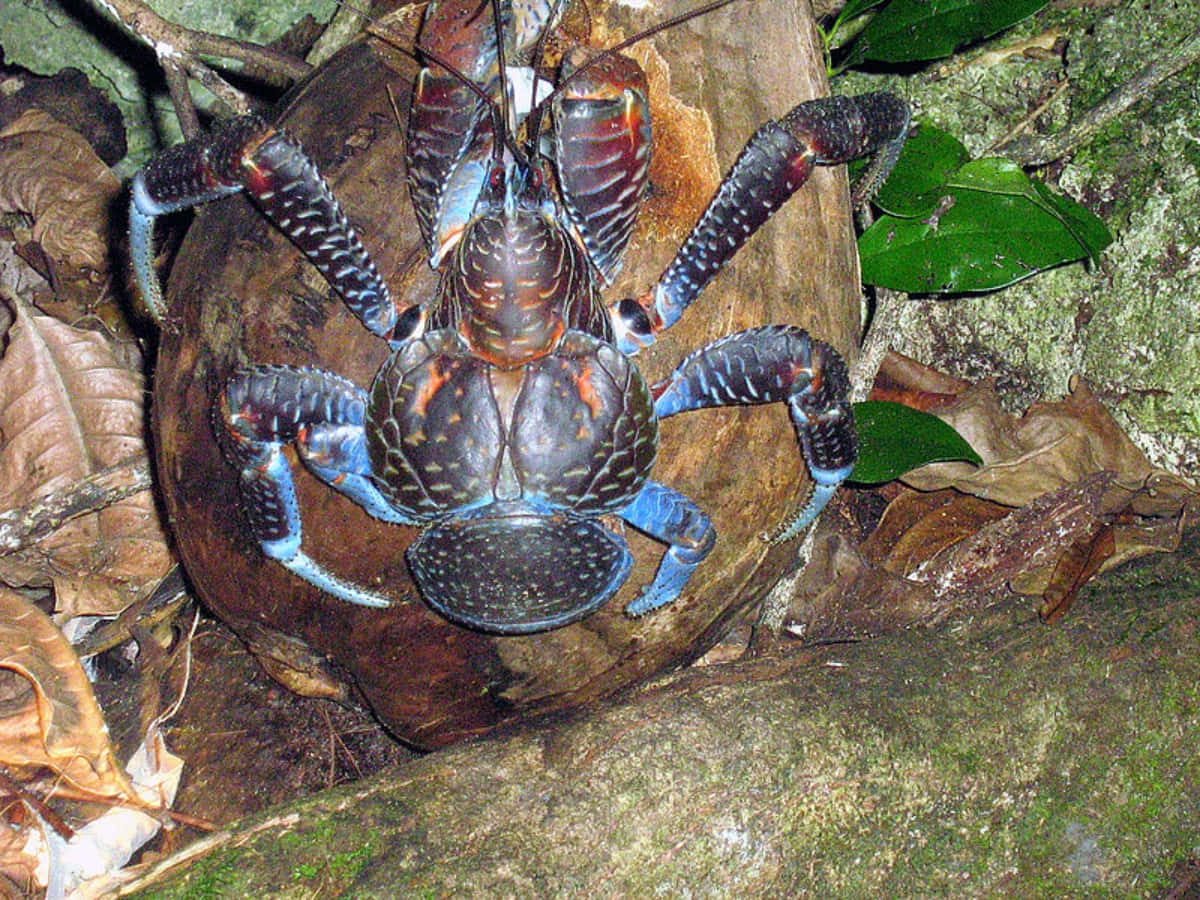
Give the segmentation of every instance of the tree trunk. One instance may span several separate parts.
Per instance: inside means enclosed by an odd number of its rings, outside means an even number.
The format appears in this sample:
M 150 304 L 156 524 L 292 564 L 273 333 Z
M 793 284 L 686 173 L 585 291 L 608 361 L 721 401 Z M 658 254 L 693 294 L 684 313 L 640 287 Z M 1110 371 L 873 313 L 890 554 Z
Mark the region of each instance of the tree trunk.
M 973 622 L 868 641 L 771 655 L 748 663 L 693 670 L 649 684 L 618 704 L 551 726 L 443 750 L 377 778 L 239 824 L 160 864 L 145 884 L 148 893 L 205 886 L 226 896 L 649 896 L 826 897 L 1158 895 L 1176 861 L 1197 853 L 1200 773 L 1194 738 L 1200 731 L 1200 579 L 1195 572 L 1200 543 L 1194 534 L 1185 550 L 1105 576 L 1060 627 L 1040 626 L 1027 608 L 1012 608 Z

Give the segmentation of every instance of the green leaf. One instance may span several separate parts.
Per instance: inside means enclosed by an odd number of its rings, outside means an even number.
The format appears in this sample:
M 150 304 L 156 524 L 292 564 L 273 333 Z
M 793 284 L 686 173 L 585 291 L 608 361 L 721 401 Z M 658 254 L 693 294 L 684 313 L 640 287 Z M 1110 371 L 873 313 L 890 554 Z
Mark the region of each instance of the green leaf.
M 906 143 L 894 169 L 873 200 L 874 204 L 885 213 L 904 218 L 926 217 L 934 212 L 943 193 L 947 178 L 969 160 L 969 152 L 953 135 L 923 122 Z
M 983 460 L 952 427 L 933 415 L 897 403 L 868 401 L 853 405 L 859 441 L 859 457 L 849 480 L 862 484 L 873 484 L 891 481 L 911 470 L 932 462 L 963 460 L 979 465 Z
M 826 48 L 835 46 L 839 40 L 842 29 L 850 22 L 877 6 L 883 4 L 887 0 L 850 0 L 838 15 L 825 35 Z
M 888 0 L 850 0 L 841 10 L 824 37 L 826 48 L 834 47 L 836 43 L 841 40 L 841 30 L 849 23 L 864 13 Z
M 990 290 L 1003 287 L 1050 267 L 1088 257 L 1094 260 L 1113 237 L 1096 216 L 1074 201 L 1032 181 L 1016 164 L 1004 159 L 984 159 L 966 163 L 950 175 L 942 188 L 934 191 L 939 198 L 936 208 L 923 218 L 880 217 L 859 239 L 864 282 L 910 293 L 952 293 Z
M 872 19 L 854 43 L 846 64 L 853 65 L 866 60 L 894 63 L 925 61 L 949 56 L 961 46 L 990 36 L 1028 17 L 1046 5 L 1047 0 L 894 0 Z
M 883 4 L 887 0 L 850 0 L 838 15 L 838 21 L 847 21 L 856 17 L 875 7 Z
M 1070 229 L 1082 246 L 1086 248 L 1091 262 L 1098 265 L 1100 252 L 1113 241 L 1113 237 L 1102 220 L 1085 207 L 1068 197 L 1054 193 L 1043 184 L 1034 181 L 1034 186 L 1043 200 L 1061 219 L 1065 227 Z

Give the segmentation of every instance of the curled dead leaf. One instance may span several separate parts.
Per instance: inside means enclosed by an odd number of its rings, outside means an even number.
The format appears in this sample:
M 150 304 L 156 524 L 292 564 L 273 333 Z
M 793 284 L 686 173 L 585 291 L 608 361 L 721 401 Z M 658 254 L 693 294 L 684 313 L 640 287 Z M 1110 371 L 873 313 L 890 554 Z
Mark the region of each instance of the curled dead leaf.
M 4 671 L 10 698 L 0 706 L 0 761 L 11 770 L 30 772 L 45 767 L 73 787 L 91 794 L 139 802 L 109 742 L 107 728 L 88 679 L 68 642 L 50 618 L 14 591 L 0 587 L 0 671 Z
M 109 211 L 121 188 L 119 181 L 82 136 L 40 109 L 29 109 L 0 132 L 0 211 L 25 213 L 34 219 L 32 238 L 40 248 L 51 269 L 51 279 L 60 295 L 69 292 L 97 294 L 108 279 L 110 252 L 108 241 L 110 230 Z
M 1157 491 L 1174 490 L 1179 498 L 1194 493 L 1194 488 L 1178 477 L 1153 467 L 1080 377 L 1071 383 L 1071 393 L 1061 400 L 1037 402 L 1022 416 L 1016 417 L 1003 410 L 993 382 L 985 381 L 968 387 L 956 399 L 932 411 L 958 431 L 984 459 L 984 466 L 975 467 L 960 463 L 937 463 L 904 475 L 903 482 L 919 490 L 936 490 L 948 487 L 1011 507 L 1023 506 L 1041 495 L 1076 482 L 1088 475 L 1103 471 L 1114 473 L 1118 483 L 1132 489 L 1142 488 L 1151 477 L 1156 478 Z
M 15 592 L 0 587 L 0 773 L 9 783 L 0 786 L 13 795 L 4 833 L 19 840 L 0 841 L 0 875 L 20 882 L 32 896 L 50 887 L 50 896 L 113 896 L 111 878 L 104 875 L 126 865 L 133 854 L 162 828 L 161 816 L 174 800 L 183 763 L 166 749 L 157 720 L 151 723 L 126 767 L 120 764 L 89 680 L 70 644 L 46 614 Z M 100 876 L 102 884 L 90 880 L 76 892 L 71 891 L 82 882 Z
M 0 369 L 0 512 L 20 508 L 39 498 L 70 487 L 98 471 L 133 458 L 145 458 L 142 378 L 117 362 L 110 343 L 96 333 L 73 328 L 15 302 L 11 304 L 14 317 Z M 84 614 L 113 615 L 164 576 L 172 563 L 151 491 L 144 490 L 97 512 L 78 516 L 46 536 L 0 558 L 0 579 L 11 585 L 56 585 L 60 588 L 59 611 L 68 616 Z
M 929 586 L 900 576 L 869 558 L 845 536 L 825 533 L 815 540 L 809 561 L 802 574 L 784 623 L 787 632 L 808 642 L 839 641 L 873 636 L 930 620 L 938 614 L 939 603 Z

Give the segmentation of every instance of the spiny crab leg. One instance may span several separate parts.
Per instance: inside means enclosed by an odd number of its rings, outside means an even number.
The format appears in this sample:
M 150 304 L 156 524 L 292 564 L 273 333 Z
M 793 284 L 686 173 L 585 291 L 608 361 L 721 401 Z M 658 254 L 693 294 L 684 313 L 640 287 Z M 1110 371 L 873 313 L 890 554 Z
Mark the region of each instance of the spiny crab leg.
M 270 220 L 279 227 L 314 264 L 370 331 L 390 339 L 398 317 L 389 290 L 337 200 L 297 141 L 251 114 L 224 123 L 214 132 L 165 150 L 134 177 L 130 215 L 131 254 L 135 272 L 149 310 L 161 326 L 168 312 L 154 265 L 153 229 L 157 217 L 245 190 Z
M 629 354 L 653 343 L 659 332 L 673 326 L 714 277 L 771 215 L 807 181 L 815 165 L 837 165 L 869 154 L 877 157 L 861 186 L 870 194 L 883 182 L 898 158 L 909 130 L 909 105 L 891 93 L 873 93 L 854 97 L 829 97 L 801 103 L 780 119 L 767 122 L 752 136 L 714 197 L 655 286 L 639 298 L 621 300 L 614 310 L 620 349 Z

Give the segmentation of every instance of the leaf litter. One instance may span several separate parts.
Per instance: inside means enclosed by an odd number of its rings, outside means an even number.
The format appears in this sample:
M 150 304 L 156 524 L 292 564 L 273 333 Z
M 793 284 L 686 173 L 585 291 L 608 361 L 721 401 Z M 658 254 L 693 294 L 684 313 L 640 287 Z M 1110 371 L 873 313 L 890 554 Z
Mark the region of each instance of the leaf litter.
M 893 354 L 885 363 L 872 398 L 904 402 L 931 412 L 955 428 L 982 457 L 983 466 L 947 461 L 918 468 L 887 489 L 888 505 L 871 534 L 861 543 L 836 532 L 818 540 L 788 618 L 788 630 L 809 639 L 838 639 L 875 634 L 908 625 L 933 624 L 1017 597 L 1034 597 L 1039 616 L 1048 623 L 1061 619 L 1089 578 L 1116 565 L 1152 553 L 1173 551 L 1200 508 L 1195 485 L 1150 463 L 1081 378 L 1074 379 L 1066 398 L 1036 403 L 1021 417 L 1006 412 L 991 380 L 974 384 L 954 379 Z
M 4 538 L 0 564 L 0 632 L 0 790 L 7 798 L 0 852 L 0 889 L 59 896 L 89 896 L 88 879 L 121 869 L 148 839 L 160 831 L 179 781 L 182 762 L 168 752 L 160 730 L 161 709 L 142 709 L 135 739 L 119 755 L 81 660 L 63 632 L 85 636 L 90 625 L 142 603 L 175 565 L 149 488 L 135 484 L 112 503 L 81 490 L 102 478 L 147 466 L 144 380 L 130 342 L 106 326 L 113 318 L 96 311 L 113 304 L 109 211 L 121 188 L 119 181 L 79 135 L 39 109 L 29 109 L 0 130 L 0 210 L 9 213 L 0 294 L 0 525 Z M 44 313 L 34 299 L 68 321 Z

